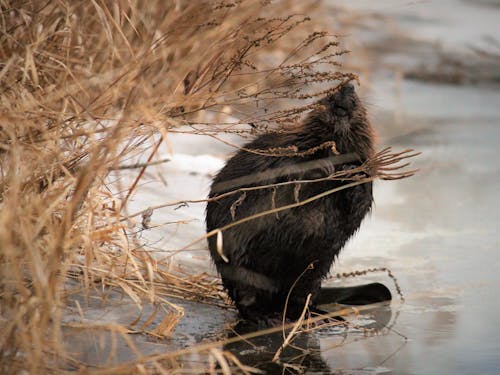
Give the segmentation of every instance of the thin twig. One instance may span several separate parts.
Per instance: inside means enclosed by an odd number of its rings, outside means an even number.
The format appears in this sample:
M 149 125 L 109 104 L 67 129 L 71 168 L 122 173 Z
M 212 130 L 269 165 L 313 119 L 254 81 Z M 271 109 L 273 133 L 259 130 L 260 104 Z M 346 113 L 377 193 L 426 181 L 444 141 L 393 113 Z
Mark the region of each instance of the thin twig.
M 138 163 L 130 165 L 122 165 L 115 167 L 111 167 L 107 169 L 111 171 L 116 170 L 124 170 L 129 169 L 146 168 L 150 166 L 162 164 L 170 161 L 172 159 L 168 158 L 164 158 L 156 161 L 147 162 L 143 163 Z
M 290 343 L 299 329 L 302 325 L 305 317 L 306 312 L 307 312 L 312 295 L 312 294 L 309 293 L 306 298 L 305 304 L 302 312 L 299 318 L 295 324 L 293 328 L 289 333 L 280 347 L 276 352 L 272 360 L 273 362 L 277 362 L 282 352 Z
M 160 146 L 163 140 L 163 137 L 160 137 L 160 138 L 155 145 L 147 160 L 147 161 L 146 165 L 142 166 L 140 171 L 138 175 L 129 189 L 127 194 L 126 196 L 122 201 L 121 207 L 124 209 L 132 193 L 145 172 L 149 162 L 151 162 L 152 159 L 156 153 Z

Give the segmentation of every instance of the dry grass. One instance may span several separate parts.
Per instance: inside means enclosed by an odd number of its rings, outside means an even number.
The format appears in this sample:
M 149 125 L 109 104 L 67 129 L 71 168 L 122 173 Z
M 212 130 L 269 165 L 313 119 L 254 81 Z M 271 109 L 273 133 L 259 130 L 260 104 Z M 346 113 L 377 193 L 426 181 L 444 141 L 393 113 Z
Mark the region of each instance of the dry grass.
M 169 306 L 165 318 L 154 334 L 163 336 L 171 332 L 182 315 L 182 310 L 167 300 L 170 295 L 224 305 L 218 286 L 203 275 L 184 275 L 167 272 L 148 252 L 140 251 L 141 243 L 127 231 L 124 211 L 128 199 L 143 176 L 146 165 L 139 168 L 136 179 L 123 196 L 113 194 L 107 178 L 109 171 L 119 169 L 124 161 L 147 151 L 151 162 L 168 133 L 183 125 L 197 133 L 248 132 L 250 122 L 254 132 L 272 127 L 277 130 L 297 120 L 303 112 L 311 108 L 311 100 L 333 90 L 344 81 L 356 78 L 350 74 L 337 72 L 337 56 L 343 54 L 334 35 L 316 29 L 306 16 L 308 9 L 288 1 L 272 3 L 251 0 L 194 2 L 182 1 L 14 1 L 0 0 L 0 332 L 0 371 L 4 373 L 60 371 L 86 365 L 76 363 L 62 347 L 62 322 L 68 279 L 75 278 L 88 290 L 95 284 L 119 288 L 138 304 L 145 300 L 156 305 Z M 128 366 L 103 369 L 105 373 L 163 372 L 183 353 L 169 353 L 170 365 L 160 365 L 157 357 L 147 357 Z M 237 359 L 222 356 L 213 346 L 199 347 L 223 367 L 227 360 L 238 367 Z M 101 328 L 126 336 L 128 329 L 115 325 Z

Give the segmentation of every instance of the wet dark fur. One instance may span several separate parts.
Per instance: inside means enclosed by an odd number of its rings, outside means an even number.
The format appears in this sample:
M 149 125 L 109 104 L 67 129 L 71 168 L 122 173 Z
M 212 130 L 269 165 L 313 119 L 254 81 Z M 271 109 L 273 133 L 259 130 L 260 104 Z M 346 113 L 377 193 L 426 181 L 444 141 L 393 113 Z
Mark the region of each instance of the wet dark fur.
M 282 313 L 289 290 L 294 285 L 287 307 L 287 318 L 296 319 L 302 310 L 308 293 L 313 293 L 313 307 L 320 291 L 322 278 L 328 273 L 333 262 L 348 239 L 353 235 L 372 206 L 372 183 L 366 183 L 327 196 L 305 205 L 255 219 L 223 231 L 223 252 L 230 262 L 225 262 L 217 252 L 216 235 L 209 238 L 210 252 L 224 285 L 243 317 L 253 320 Z M 355 159 L 343 164 L 337 164 L 329 160 L 334 154 L 330 148 L 323 148 L 312 155 L 299 157 L 281 157 L 260 155 L 242 150 L 230 159 L 213 181 L 210 198 L 243 187 L 264 185 L 296 180 L 307 180 L 325 177 L 335 171 L 352 169 L 362 163 L 373 154 L 373 131 L 367 119 L 365 109 L 350 84 L 321 101 L 323 108 L 312 111 L 303 123 L 293 131 L 285 134 L 264 134 L 243 147 L 258 150 L 296 146 L 300 152 L 316 147 L 328 141 L 335 141 L 337 150 L 342 154 L 356 153 Z M 266 210 L 300 201 L 350 182 L 346 181 L 327 181 L 303 184 L 296 189 L 296 184 L 239 193 L 208 203 L 206 220 L 208 232 L 232 222 Z M 273 170 L 277 171 L 278 176 L 273 175 Z M 308 166 L 302 170 L 301 165 Z M 258 181 L 252 180 L 255 175 Z M 313 268 L 307 269 L 311 263 Z

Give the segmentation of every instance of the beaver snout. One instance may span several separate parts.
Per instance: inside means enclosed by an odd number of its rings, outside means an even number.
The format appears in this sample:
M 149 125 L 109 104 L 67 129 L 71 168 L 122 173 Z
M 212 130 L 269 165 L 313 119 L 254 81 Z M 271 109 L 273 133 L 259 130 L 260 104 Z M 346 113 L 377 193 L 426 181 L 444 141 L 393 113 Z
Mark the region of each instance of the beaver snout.
M 354 87 L 352 84 L 348 83 L 343 86 L 336 92 L 330 97 L 330 103 L 331 109 L 334 114 L 339 117 L 345 117 L 351 114 L 355 107 L 355 95 L 356 95 Z

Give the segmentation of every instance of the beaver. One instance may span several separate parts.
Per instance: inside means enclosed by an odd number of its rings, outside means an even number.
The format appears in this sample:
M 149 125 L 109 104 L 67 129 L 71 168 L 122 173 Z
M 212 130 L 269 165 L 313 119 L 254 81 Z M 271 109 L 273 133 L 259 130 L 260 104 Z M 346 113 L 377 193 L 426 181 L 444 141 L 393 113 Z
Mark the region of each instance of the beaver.
M 251 320 L 265 320 L 270 317 L 279 316 L 286 310 L 286 318 L 297 319 L 303 310 L 308 294 L 312 295 L 310 308 L 314 309 L 318 303 L 339 302 L 361 304 L 390 299 L 390 291 L 381 284 L 371 284 L 366 288 L 321 288 L 321 281 L 328 273 L 335 259 L 348 239 L 358 230 L 363 219 L 371 210 L 373 199 L 371 181 L 319 197 L 315 196 L 352 182 L 348 175 L 343 179 L 327 179 L 332 173 L 342 171 L 346 173 L 360 166 L 374 154 L 374 131 L 367 117 L 366 111 L 351 83 L 347 83 L 320 101 L 298 126 L 284 133 L 269 133 L 261 135 L 241 148 L 226 164 L 215 177 L 211 186 L 206 212 L 206 229 L 210 232 L 262 212 L 289 205 L 290 209 L 280 210 L 229 227 L 208 238 L 210 253 L 224 286 L 243 318 Z M 293 155 L 285 155 L 271 150 L 294 150 Z M 377 291 L 373 298 L 372 288 Z M 309 199 L 308 204 L 299 204 Z M 366 178 L 370 173 L 363 172 Z

